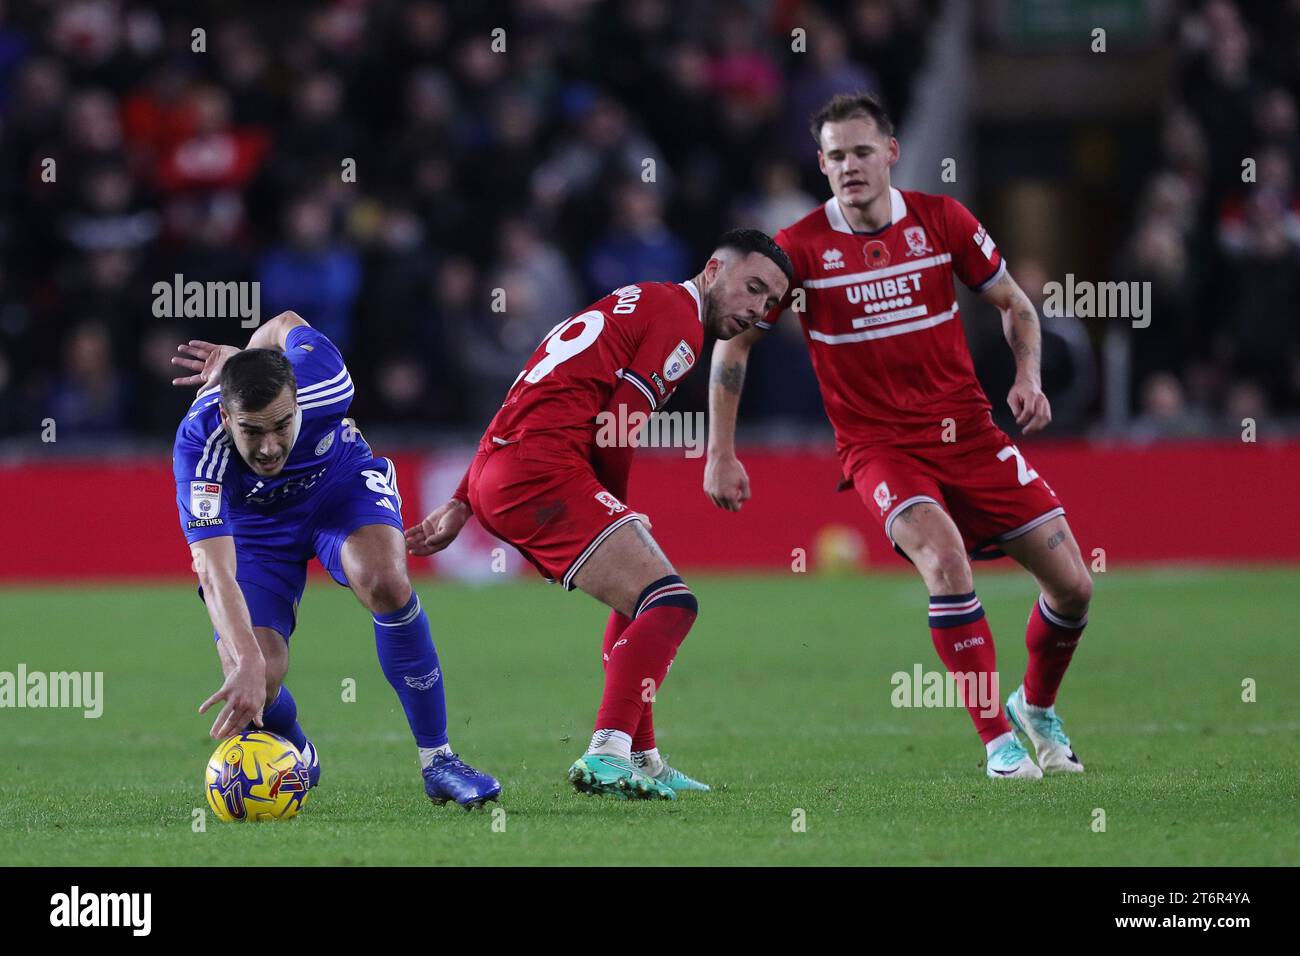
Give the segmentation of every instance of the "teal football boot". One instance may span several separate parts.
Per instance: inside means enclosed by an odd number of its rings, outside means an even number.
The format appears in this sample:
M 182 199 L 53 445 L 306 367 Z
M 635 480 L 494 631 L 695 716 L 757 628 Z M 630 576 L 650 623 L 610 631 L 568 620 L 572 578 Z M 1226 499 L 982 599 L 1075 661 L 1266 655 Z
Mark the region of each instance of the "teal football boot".
M 568 778 L 578 792 L 596 795 L 607 795 L 622 799 L 677 799 L 673 789 L 657 780 L 642 773 L 635 768 L 629 759 L 605 754 L 586 754 L 578 759 L 569 769 Z
M 1025 733 L 1035 750 L 1039 766 L 1045 773 L 1080 773 L 1084 771 L 1084 766 L 1074 753 L 1069 739 L 1063 731 L 1061 720 L 1053 707 L 1030 709 L 1026 703 L 1023 684 L 1008 697 L 1006 709 L 1009 718 L 1016 728 Z

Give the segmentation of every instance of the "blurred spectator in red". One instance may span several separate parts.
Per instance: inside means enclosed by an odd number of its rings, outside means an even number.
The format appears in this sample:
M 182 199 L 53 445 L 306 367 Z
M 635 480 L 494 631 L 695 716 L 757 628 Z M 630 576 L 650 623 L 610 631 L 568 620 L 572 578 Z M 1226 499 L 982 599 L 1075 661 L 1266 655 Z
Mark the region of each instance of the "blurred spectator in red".
M 1257 159 L 1257 182 L 1244 184 L 1225 200 L 1220 210 L 1218 222 L 1218 239 L 1228 255 L 1239 255 L 1252 240 L 1248 223 L 1250 205 L 1264 202 L 1277 210 L 1282 228 L 1293 243 L 1300 243 L 1300 192 L 1296 191 L 1291 158 L 1283 148 L 1269 147 L 1261 151 Z
M 158 186 L 165 192 L 199 189 L 244 188 L 256 174 L 266 157 L 270 143 L 266 134 L 257 129 L 232 126 L 230 99 L 224 91 L 214 85 L 194 89 L 187 98 L 193 121 L 193 133 L 182 138 L 162 156 L 158 170 Z

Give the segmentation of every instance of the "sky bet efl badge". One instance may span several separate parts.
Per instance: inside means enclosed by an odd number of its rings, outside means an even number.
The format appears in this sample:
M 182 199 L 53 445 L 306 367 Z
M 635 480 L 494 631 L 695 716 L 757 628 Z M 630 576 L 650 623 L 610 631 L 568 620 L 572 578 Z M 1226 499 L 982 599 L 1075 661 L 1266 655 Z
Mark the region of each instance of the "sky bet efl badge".
M 221 485 L 213 483 L 200 481 L 192 481 L 190 491 L 190 511 L 197 519 L 209 519 L 219 517 L 221 495 Z
M 678 381 L 692 368 L 696 360 L 692 349 L 683 339 L 666 361 L 663 370 L 665 379 L 670 382 Z

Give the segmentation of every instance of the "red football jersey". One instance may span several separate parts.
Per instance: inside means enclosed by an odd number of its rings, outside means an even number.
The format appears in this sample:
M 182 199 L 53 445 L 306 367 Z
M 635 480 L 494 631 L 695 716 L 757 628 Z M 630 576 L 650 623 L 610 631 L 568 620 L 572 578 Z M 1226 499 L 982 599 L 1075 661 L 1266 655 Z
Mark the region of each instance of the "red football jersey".
M 647 414 L 661 408 L 696 362 L 703 343 L 703 301 L 694 283 L 651 282 L 621 287 L 555 327 L 539 345 L 512 386 L 483 437 L 501 444 L 535 433 L 569 430 L 576 450 L 589 452 L 595 441 L 596 418 L 622 380 L 629 381 L 645 397 Z
M 791 258 L 795 272 L 791 293 L 757 325 L 769 329 L 789 303 L 795 286 L 805 289 L 805 307 L 799 314 L 827 412 L 840 449 L 895 440 L 931 431 L 937 440 L 945 417 L 964 422 L 992 408 L 975 375 L 956 302 L 953 275 L 979 293 L 1000 280 L 1007 267 L 987 231 L 964 206 L 950 197 L 891 189 L 892 222 L 875 233 L 854 232 L 835 198 L 773 237 Z

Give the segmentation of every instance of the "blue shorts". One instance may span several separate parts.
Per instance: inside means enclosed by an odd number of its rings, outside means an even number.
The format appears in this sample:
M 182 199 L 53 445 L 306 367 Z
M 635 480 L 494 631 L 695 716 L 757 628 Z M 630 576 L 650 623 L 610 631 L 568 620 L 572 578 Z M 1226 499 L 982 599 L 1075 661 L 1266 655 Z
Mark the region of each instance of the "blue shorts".
M 305 588 L 308 562 L 315 556 L 339 585 L 350 586 L 340 558 L 343 545 L 350 533 L 366 525 L 390 525 L 402 532 L 401 504 L 394 463 L 388 458 L 363 458 L 342 466 L 347 470 L 319 492 L 307 496 L 302 503 L 265 514 L 248 510 L 232 511 L 231 520 L 237 558 L 236 577 L 248 607 L 253 626 L 271 628 L 287 641 L 295 627 L 298 606 Z

